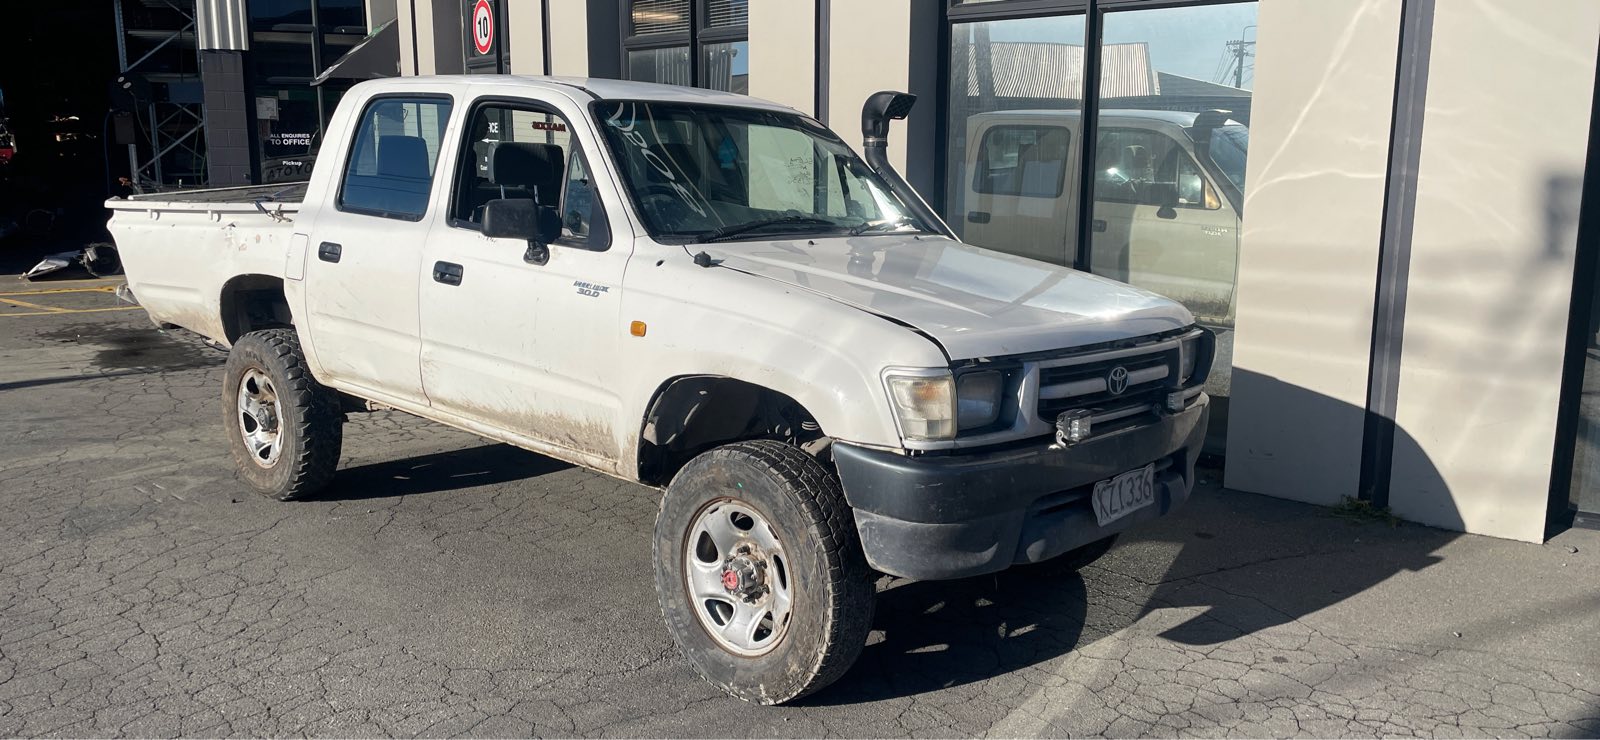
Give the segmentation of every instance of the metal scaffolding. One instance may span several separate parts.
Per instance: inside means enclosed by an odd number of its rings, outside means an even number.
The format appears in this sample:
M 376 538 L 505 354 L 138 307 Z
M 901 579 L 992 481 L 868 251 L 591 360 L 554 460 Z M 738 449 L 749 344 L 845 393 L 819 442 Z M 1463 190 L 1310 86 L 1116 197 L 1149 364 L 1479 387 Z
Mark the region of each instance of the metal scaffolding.
M 130 97 L 142 142 L 127 145 L 130 171 L 136 186 L 146 191 L 206 186 L 205 116 L 196 39 L 196 0 L 112 0 L 116 22 L 120 84 Z

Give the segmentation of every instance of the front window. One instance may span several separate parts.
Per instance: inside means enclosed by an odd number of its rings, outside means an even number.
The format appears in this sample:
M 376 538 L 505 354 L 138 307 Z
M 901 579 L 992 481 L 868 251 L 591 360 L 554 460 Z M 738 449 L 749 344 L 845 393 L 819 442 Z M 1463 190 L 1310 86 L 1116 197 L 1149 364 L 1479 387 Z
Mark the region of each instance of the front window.
M 619 165 L 625 183 L 652 236 L 664 240 L 713 241 L 768 238 L 783 234 L 834 235 L 926 230 L 882 180 L 850 148 L 820 124 L 799 115 L 740 108 L 637 102 L 608 102 L 596 106 L 607 143 Z
M 1245 184 L 1245 171 L 1248 149 L 1248 127 L 1241 125 L 1233 124 L 1217 128 L 1211 131 L 1209 153 L 1211 158 L 1218 168 L 1242 194 Z

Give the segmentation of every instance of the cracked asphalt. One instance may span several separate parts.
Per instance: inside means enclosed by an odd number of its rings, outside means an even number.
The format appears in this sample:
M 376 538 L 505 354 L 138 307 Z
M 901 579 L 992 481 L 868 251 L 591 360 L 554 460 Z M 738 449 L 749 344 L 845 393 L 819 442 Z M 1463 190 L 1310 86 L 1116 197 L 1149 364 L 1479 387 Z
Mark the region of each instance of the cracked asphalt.
M 221 354 L 184 335 L 154 331 L 139 311 L 75 312 L 0 308 L 0 736 L 1141 736 L 1600 736 L 1600 532 L 1572 531 L 1538 546 L 1337 516 L 1328 510 L 1222 490 L 1208 481 L 1182 513 L 1141 531 L 1079 575 L 1023 570 L 951 583 L 882 582 L 876 628 L 859 664 L 839 683 L 795 706 L 763 709 L 728 698 L 695 677 L 664 631 L 651 583 L 649 540 L 657 493 L 397 413 L 352 414 L 334 488 L 316 501 L 282 504 L 255 496 L 234 479 L 221 431 Z M 112 307 L 108 293 L 29 298 L 29 303 L 73 310 Z

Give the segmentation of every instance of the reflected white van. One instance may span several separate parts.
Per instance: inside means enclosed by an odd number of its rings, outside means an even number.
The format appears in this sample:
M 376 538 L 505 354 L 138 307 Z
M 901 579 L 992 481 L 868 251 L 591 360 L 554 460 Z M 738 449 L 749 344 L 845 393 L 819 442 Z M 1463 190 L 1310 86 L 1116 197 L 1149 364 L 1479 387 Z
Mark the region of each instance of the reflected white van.
M 1095 186 L 1090 265 L 1093 272 L 1159 293 L 1182 302 L 1203 324 L 1232 327 L 1248 128 L 1221 110 L 1204 113 L 1150 110 L 1105 110 L 1099 118 L 1094 165 Z M 1074 173 L 1081 155 L 1081 116 L 1078 111 L 1018 110 L 973 115 L 968 121 L 965 197 L 958 219 L 966 242 L 1055 264 L 1071 265 L 1077 250 L 1075 228 L 1080 186 Z

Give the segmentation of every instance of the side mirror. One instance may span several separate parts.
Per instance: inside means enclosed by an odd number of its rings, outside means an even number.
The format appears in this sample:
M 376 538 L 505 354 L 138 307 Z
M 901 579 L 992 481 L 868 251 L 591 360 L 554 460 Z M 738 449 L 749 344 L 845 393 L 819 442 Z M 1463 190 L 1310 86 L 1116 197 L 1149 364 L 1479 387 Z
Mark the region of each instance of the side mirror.
M 1177 215 L 1176 208 L 1179 202 L 1179 195 L 1176 183 L 1150 183 L 1147 192 L 1149 199 L 1148 205 L 1158 205 L 1157 218 L 1168 219 L 1176 219 Z
M 493 238 L 512 238 L 526 241 L 528 246 L 524 256 L 525 261 L 541 265 L 549 261 L 548 244 L 560 235 L 560 218 L 554 209 L 537 205 L 534 200 L 521 198 L 504 198 L 487 201 L 484 208 L 482 231 L 484 235 Z

